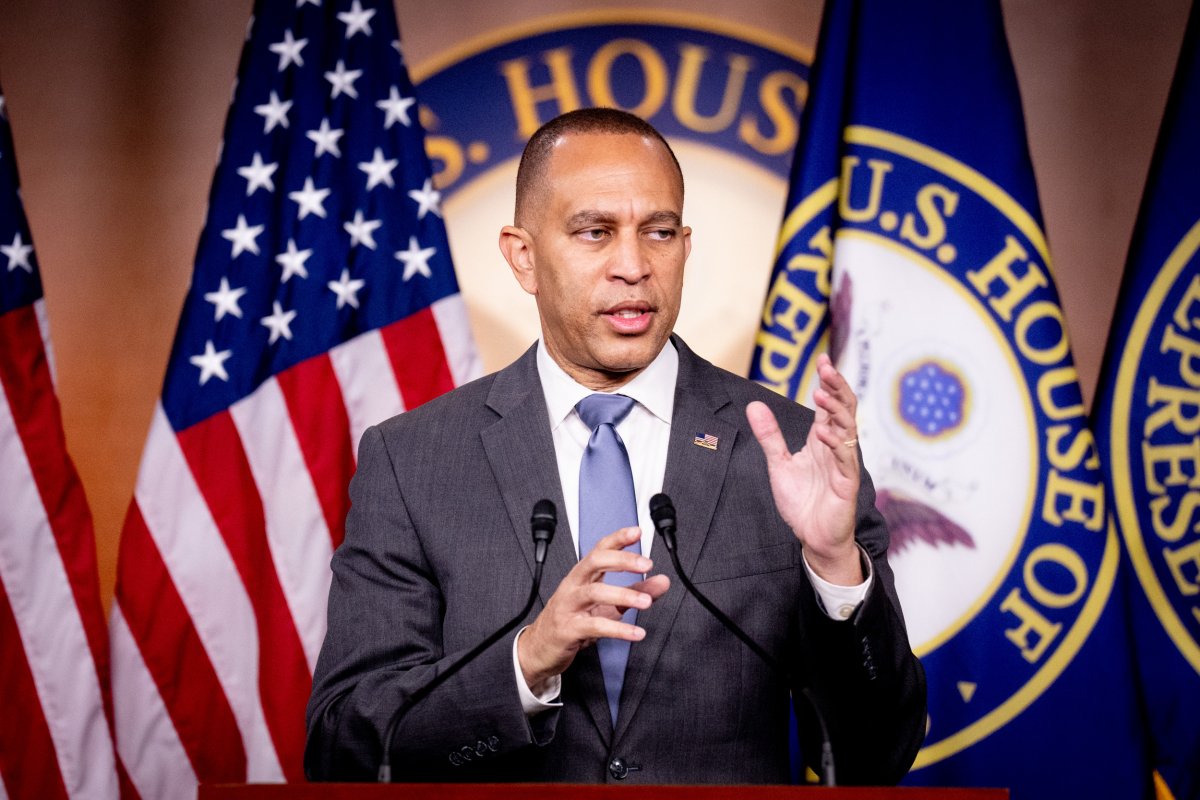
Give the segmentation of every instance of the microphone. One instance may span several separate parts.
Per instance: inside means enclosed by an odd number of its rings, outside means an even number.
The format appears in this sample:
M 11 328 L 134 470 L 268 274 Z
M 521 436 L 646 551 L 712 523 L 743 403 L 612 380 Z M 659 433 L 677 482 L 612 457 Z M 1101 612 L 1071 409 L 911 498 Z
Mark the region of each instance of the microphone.
M 676 511 L 670 498 L 663 493 L 658 493 L 649 500 L 650 516 L 667 549 L 676 572 L 687 591 L 727 629 L 744 643 L 789 687 L 793 684 L 791 673 L 786 669 L 738 625 L 696 588 L 681 566 L 676 548 Z M 836 786 L 834 764 L 831 744 L 826 723 L 809 689 L 803 686 L 800 691 L 813 712 L 821 731 L 821 751 L 820 766 L 822 774 L 822 786 Z
M 557 519 L 555 506 L 553 502 L 547 499 L 542 499 L 535 504 L 531 518 L 531 525 L 532 533 L 535 544 L 535 564 L 540 573 L 541 566 L 544 562 L 549 545 L 555 533 Z
M 384 730 L 382 758 L 378 773 L 378 783 L 390 783 L 392 778 L 391 757 L 392 745 L 401 720 L 415 706 L 469 663 L 519 625 L 529 613 L 537 600 L 547 551 L 556 529 L 557 515 L 555 504 L 547 498 L 536 502 L 531 517 L 531 526 L 535 547 L 534 551 L 535 569 L 531 590 L 524 607 L 499 629 L 449 665 L 431 680 L 419 688 L 393 712 Z

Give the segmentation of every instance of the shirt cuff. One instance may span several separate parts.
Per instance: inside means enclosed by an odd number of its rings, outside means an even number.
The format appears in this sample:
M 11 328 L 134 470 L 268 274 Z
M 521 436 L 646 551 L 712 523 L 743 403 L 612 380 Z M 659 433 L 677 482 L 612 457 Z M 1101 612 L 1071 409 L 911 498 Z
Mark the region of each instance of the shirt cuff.
M 860 552 L 860 559 L 866 578 L 862 583 L 854 586 L 842 586 L 828 582 L 815 573 L 808 563 L 802 552 L 804 567 L 813 586 L 823 612 L 833 620 L 842 621 L 850 618 L 865 598 L 873 582 L 873 571 L 870 559 L 860 545 L 856 545 Z M 518 668 L 518 676 L 522 675 Z
M 562 705 L 559 696 L 561 692 L 561 676 L 555 676 L 548 681 L 544 690 L 536 694 L 528 686 L 520 666 L 518 655 L 517 642 L 526 629 L 524 627 L 514 639 L 512 658 L 515 678 L 522 707 L 527 717 L 531 717 L 542 712 Z

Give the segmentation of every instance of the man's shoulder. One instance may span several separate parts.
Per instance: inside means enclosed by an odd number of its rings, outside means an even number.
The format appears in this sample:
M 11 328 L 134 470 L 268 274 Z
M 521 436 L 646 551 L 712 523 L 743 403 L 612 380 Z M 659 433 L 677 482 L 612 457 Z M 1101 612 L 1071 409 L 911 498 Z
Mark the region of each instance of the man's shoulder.
M 427 437 L 447 433 L 462 432 L 465 427 L 471 427 L 471 420 L 487 421 L 496 419 L 496 415 L 487 409 L 487 400 L 498 373 L 491 373 L 445 393 L 414 408 L 380 422 L 377 426 L 383 438 L 390 441 L 415 436 Z
M 416 436 L 421 439 L 441 438 L 450 441 L 491 424 L 528 399 L 529 393 L 540 388 L 535 364 L 536 344 L 506 367 L 483 376 L 378 424 L 379 432 L 389 441 L 396 437 Z
M 810 425 L 815 415 L 812 409 L 777 393 L 759 383 L 715 365 L 690 351 L 681 357 L 693 359 L 694 380 L 701 384 L 707 384 L 724 394 L 743 421 L 745 405 L 754 401 L 763 402 L 771 409 L 782 426 L 793 424 L 805 426 Z

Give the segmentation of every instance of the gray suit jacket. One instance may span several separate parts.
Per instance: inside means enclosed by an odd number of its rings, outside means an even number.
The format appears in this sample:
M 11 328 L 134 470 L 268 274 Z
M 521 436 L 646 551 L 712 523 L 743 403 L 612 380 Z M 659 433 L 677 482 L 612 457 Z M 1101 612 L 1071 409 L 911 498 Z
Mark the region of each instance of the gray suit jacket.
M 564 507 L 543 394 L 532 348 L 513 365 L 368 430 L 363 437 L 344 542 L 333 556 L 327 635 L 319 658 L 307 715 L 306 771 L 314 779 L 373 779 L 380 759 L 382 732 L 394 708 L 444 666 L 493 632 L 522 607 L 532 579 L 533 549 L 528 520 L 534 503 L 545 496 Z M 775 510 L 763 455 L 745 420 L 744 407 L 755 398 L 772 406 L 792 450 L 802 447 L 813 412 L 701 360 L 675 337 L 680 363 L 664 490 L 676 503 L 680 561 L 701 590 L 812 689 L 827 719 L 841 782 L 890 783 L 904 775 L 921 743 L 925 722 L 925 683 L 920 664 L 911 653 L 886 554 L 888 537 L 864 471 L 856 537 L 871 558 L 876 579 L 867 598 L 851 621 L 835 622 L 821 611 L 803 568 L 797 540 Z M 626 783 L 784 783 L 788 781 L 788 686 L 683 590 L 661 543 L 654 544 L 655 569 L 672 577 L 672 588 L 638 619 L 647 637 L 632 646 L 616 726 L 611 723 L 595 648 L 584 649 L 563 676 L 562 707 L 527 719 L 521 708 L 512 663 L 513 634 L 503 639 L 410 711 L 397 734 L 392 765 L 401 779 L 604 782 L 615 779 L 609 764 L 618 756 L 631 768 Z M 564 520 L 549 550 L 541 592 L 543 604 L 577 559 Z M 717 436 L 716 451 L 692 445 L 697 433 Z M 814 728 L 803 725 L 802 740 L 811 741 Z

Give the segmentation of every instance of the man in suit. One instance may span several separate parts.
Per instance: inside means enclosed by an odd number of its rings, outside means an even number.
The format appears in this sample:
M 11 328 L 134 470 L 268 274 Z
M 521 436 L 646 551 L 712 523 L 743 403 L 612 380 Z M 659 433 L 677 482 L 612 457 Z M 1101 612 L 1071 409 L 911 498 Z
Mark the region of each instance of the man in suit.
M 909 769 L 924 734 L 924 672 L 911 652 L 886 555 L 888 537 L 857 449 L 854 394 L 826 357 L 821 358 L 815 413 L 711 365 L 671 334 L 678 312 L 691 230 L 682 224 L 683 177 L 669 146 L 650 125 L 621 111 L 589 109 L 557 117 L 532 136 L 519 165 L 515 225 L 503 228 L 499 244 L 517 280 L 537 301 L 543 337 L 513 365 L 367 431 L 362 441 L 345 541 L 334 556 L 328 625 L 309 706 L 306 769 L 317 779 L 370 779 L 380 762 L 382 733 L 397 706 L 521 608 L 533 570 L 530 510 L 543 497 L 566 511 L 548 556 L 540 601 L 525 627 L 500 641 L 408 711 L 398 730 L 391 761 L 400 776 L 413 779 L 679 783 L 787 782 L 787 692 L 807 686 L 823 712 L 842 782 L 894 783 Z M 661 489 L 677 507 L 679 553 L 684 571 L 787 670 L 778 675 L 685 593 L 654 536 L 646 504 Z M 608 476 L 589 472 L 589 460 L 616 441 L 631 516 L 609 518 Z M 591 407 L 620 404 L 613 419 L 596 423 Z M 619 528 L 595 530 L 599 520 L 624 518 Z

